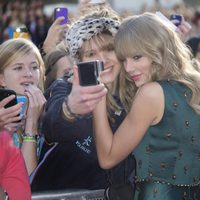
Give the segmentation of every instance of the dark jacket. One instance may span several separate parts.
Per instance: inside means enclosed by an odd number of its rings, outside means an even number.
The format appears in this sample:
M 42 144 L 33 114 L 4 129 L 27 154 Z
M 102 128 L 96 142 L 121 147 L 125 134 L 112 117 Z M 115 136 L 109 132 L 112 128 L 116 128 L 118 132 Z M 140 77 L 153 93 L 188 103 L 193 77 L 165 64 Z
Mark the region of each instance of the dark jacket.
M 113 171 L 106 171 L 101 169 L 98 163 L 93 135 L 92 115 L 87 117 L 78 119 L 72 123 L 63 118 L 62 109 L 62 104 L 65 98 L 71 91 L 71 84 L 63 80 L 56 80 L 46 94 L 49 98 L 46 105 L 46 112 L 43 117 L 42 122 L 42 132 L 49 143 L 56 143 L 51 151 L 40 164 L 34 175 L 32 183 L 32 191 L 67 189 L 102 189 L 107 187 L 115 182 L 118 183 L 124 182 L 135 167 L 134 164 L 134 158 L 131 156 L 125 161 L 115 167 Z M 124 118 L 124 113 L 119 115 L 115 115 L 115 123 L 111 125 L 114 131 Z M 42 160 L 44 154 L 52 147 L 44 143 L 40 160 Z

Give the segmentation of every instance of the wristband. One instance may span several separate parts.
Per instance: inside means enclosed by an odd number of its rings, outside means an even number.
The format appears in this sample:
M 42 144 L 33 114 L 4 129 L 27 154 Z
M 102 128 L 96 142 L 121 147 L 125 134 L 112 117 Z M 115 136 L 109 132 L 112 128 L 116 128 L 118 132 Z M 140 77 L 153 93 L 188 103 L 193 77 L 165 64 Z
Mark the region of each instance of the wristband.
M 75 112 L 72 112 L 68 104 L 68 96 L 67 96 L 64 101 L 66 103 L 64 104 L 66 109 L 65 108 L 65 112 L 63 109 L 63 111 L 65 115 L 68 120 L 73 121 L 76 119 L 90 118 L 92 117 L 92 113 L 82 115 L 74 113 Z
M 34 135 L 27 133 L 23 133 L 22 136 L 23 141 L 32 142 L 37 142 L 38 136 L 39 135 Z
M 78 117 L 79 115 L 72 112 L 68 104 L 68 95 L 65 99 L 65 103 L 68 114 L 70 118 L 74 119 Z
M 23 137 L 23 142 L 32 142 L 37 143 L 37 140 L 35 138 L 31 137 Z

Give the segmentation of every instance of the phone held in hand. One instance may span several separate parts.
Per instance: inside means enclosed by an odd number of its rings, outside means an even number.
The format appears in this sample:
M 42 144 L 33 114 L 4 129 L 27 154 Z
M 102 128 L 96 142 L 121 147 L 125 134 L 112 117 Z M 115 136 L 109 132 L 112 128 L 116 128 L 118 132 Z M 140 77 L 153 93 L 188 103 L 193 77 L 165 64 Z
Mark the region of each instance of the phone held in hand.
M 88 86 L 100 84 L 100 72 L 104 70 L 104 65 L 102 61 L 96 60 L 95 61 L 83 62 L 81 62 L 77 64 L 78 68 L 79 79 L 81 87 L 82 86 Z
M 64 19 L 62 20 L 60 24 L 63 25 L 63 24 L 67 24 L 68 20 L 68 9 L 65 7 L 58 7 L 54 9 L 54 19 L 56 19 L 60 17 L 64 17 Z
M 16 93 L 15 91 L 8 89 L 0 88 L 0 101 L 1 101 L 6 98 L 10 96 L 11 95 L 15 95 L 15 98 L 10 101 L 9 103 L 4 106 L 6 108 L 11 107 L 17 104 Z
M 28 31 L 26 27 L 17 27 L 13 33 L 13 38 L 23 38 L 28 39 L 29 35 L 28 36 Z
M 177 26 L 179 26 L 181 24 L 182 20 L 182 16 L 177 14 L 172 14 L 170 17 L 170 21 Z
M 20 114 L 23 115 L 27 114 L 26 113 L 27 103 L 28 101 L 26 96 L 17 96 L 17 103 L 21 103 L 22 101 L 23 104 L 22 109 Z

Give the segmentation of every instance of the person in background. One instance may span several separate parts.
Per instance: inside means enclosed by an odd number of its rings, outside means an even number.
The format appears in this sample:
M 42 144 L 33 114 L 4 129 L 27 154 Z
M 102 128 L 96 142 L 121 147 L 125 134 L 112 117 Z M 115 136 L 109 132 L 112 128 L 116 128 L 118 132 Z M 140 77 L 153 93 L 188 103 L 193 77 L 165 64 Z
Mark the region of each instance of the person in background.
M 64 24 L 62 25 L 60 24 L 64 17 L 60 17 L 56 19 L 55 20 L 49 28 L 48 31 L 47 35 L 42 43 L 39 44 L 39 48 L 42 56 L 45 61 L 45 59 L 46 55 L 50 53 L 56 49 L 57 45 L 63 41 L 68 28 L 68 24 Z
M 200 138 L 200 74 L 193 66 L 191 60 L 192 55 L 188 48 L 180 39 L 175 32 L 168 27 L 154 14 L 148 13 L 130 17 L 123 21 L 115 38 L 115 48 L 118 59 L 123 65 L 122 72 L 122 84 L 120 87 L 120 95 L 122 103 L 129 113 L 116 131 L 114 135 L 108 121 L 106 105 L 106 100 L 105 96 L 93 111 L 96 144 L 99 162 L 102 168 L 107 169 L 111 168 L 116 165 L 133 152 L 136 158 L 137 164 L 137 176 L 135 177 L 136 189 L 134 200 L 149 200 L 200 199 L 200 186 L 199 182 L 200 178 L 200 164 L 199 160 Z
M 56 80 L 64 78 L 66 79 L 70 77 L 72 67 L 73 63 L 68 51 L 63 42 L 62 42 L 56 46 L 55 50 L 53 50 L 45 56 L 45 69 L 46 67 L 44 86 L 44 95 L 47 101 L 52 94 L 51 95 L 52 86 L 53 88 L 55 83 L 56 85 Z M 40 161 L 48 149 L 52 146 L 45 143 L 44 142 L 44 136 L 45 135 L 41 134 L 39 145 L 38 157 L 40 158 Z M 42 119 L 41 122 L 42 124 Z
M 67 69 L 69 65 L 69 62 L 71 62 L 64 44 L 63 43 L 67 29 L 68 29 L 68 24 L 60 24 L 64 17 L 60 17 L 56 19 L 55 20 L 49 28 L 47 35 L 45 39 L 41 44 L 40 42 L 39 48 L 40 52 L 45 63 L 45 70 L 44 95 L 46 99 L 48 99 L 51 91 L 51 88 L 49 88 L 54 81 L 64 73 L 66 72 L 65 69 Z M 42 133 L 39 142 L 38 152 L 38 156 L 41 160 L 43 153 L 41 152 L 46 152 L 49 147 L 49 145 L 46 146 L 43 142 L 44 142 L 44 138 Z
M 191 50 L 193 54 L 193 57 L 199 61 L 200 61 L 200 37 L 193 37 L 189 39 L 186 43 Z
M 31 183 L 32 191 L 67 189 L 88 189 L 93 190 L 106 188 L 111 185 L 119 186 L 128 184 L 131 173 L 134 173 L 134 157 L 131 155 L 113 170 L 105 171 L 100 169 L 98 163 L 93 138 L 92 116 L 90 115 L 91 109 L 101 98 L 105 93 L 102 85 L 83 87 L 77 85 L 77 83 L 58 79 L 51 90 L 51 96 L 48 100 L 46 106 L 46 112 L 42 121 L 42 132 L 45 134 L 46 144 L 51 144 L 52 148 L 47 152 L 36 171 Z M 69 49 L 70 55 L 77 62 L 84 61 L 101 60 L 104 64 L 104 78 L 108 87 L 110 92 L 108 96 L 110 103 L 108 106 L 109 111 L 110 121 L 114 130 L 120 123 L 124 117 L 124 112 L 120 105 L 117 94 L 117 79 L 120 69 L 120 65 L 115 55 L 113 47 L 114 37 L 118 29 L 120 22 L 119 16 L 110 13 L 106 9 L 101 12 L 95 12 L 81 18 L 72 24 L 68 31 L 66 43 Z M 121 193 L 120 199 L 126 198 Z M 92 95 L 88 97 L 88 93 L 93 91 Z M 130 186 L 130 190 L 134 193 L 134 189 Z M 96 96 L 97 91 L 101 94 Z
M 68 75 L 70 70 L 71 70 L 73 63 L 71 58 L 70 57 L 68 49 L 65 47 L 63 43 L 60 43 L 55 50 L 48 54 L 47 55 L 45 59 L 45 65 L 46 69 L 45 76 L 46 77 L 44 85 L 45 91 L 56 79 L 61 78 Z
M 190 32 L 192 28 L 192 27 L 189 22 L 185 20 L 183 16 L 181 15 L 182 16 L 182 20 L 181 21 L 179 26 L 178 24 L 176 31 L 178 34 L 180 38 L 183 42 L 186 42 L 188 39 Z
M 10 132 L 13 136 L 14 141 L 17 147 L 21 148 L 29 175 L 32 173 L 37 164 L 36 149 L 36 140 L 39 133 L 38 126 L 39 118 L 43 109 L 43 106 L 46 101 L 43 95 L 43 78 L 44 64 L 41 56 L 37 47 L 30 41 L 26 39 L 19 38 L 17 39 L 11 39 L 6 41 L 0 45 L 0 83 L 1 87 L 13 90 L 19 95 L 23 95 L 27 97 L 26 112 L 19 117 L 21 121 L 19 122 L 9 121 L 5 124 L 3 128 Z
M 4 131 L 0 131 L 0 156 L 1 160 L 0 165 L 0 200 L 10 199 L 13 200 L 30 200 L 31 198 L 31 193 L 30 186 L 28 178 L 28 175 L 24 161 L 21 151 L 14 145 L 13 141 L 8 132 Z M 6 110 L 2 111 L 0 115 L 1 117 L 5 111 Z

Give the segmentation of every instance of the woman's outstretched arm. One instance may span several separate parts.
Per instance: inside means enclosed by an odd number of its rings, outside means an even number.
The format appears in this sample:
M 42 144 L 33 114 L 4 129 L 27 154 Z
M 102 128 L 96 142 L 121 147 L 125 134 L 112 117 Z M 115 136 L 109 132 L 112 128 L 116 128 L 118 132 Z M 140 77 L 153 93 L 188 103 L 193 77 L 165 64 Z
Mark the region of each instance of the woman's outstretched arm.
M 97 106 L 93 113 L 94 115 L 94 124 L 96 145 L 99 162 L 102 168 L 108 169 L 114 166 L 127 157 L 134 149 L 140 142 L 145 134 L 149 126 L 153 125 L 159 122 L 162 117 L 164 110 L 164 96 L 163 91 L 161 87 L 158 83 L 150 83 L 143 86 L 139 90 L 134 99 L 131 109 L 129 113 L 115 133 L 114 136 L 111 130 L 108 121 L 106 107 L 106 99 L 104 98 Z

